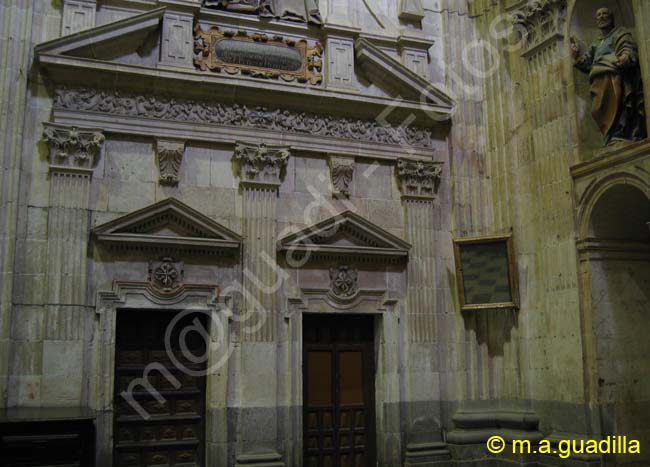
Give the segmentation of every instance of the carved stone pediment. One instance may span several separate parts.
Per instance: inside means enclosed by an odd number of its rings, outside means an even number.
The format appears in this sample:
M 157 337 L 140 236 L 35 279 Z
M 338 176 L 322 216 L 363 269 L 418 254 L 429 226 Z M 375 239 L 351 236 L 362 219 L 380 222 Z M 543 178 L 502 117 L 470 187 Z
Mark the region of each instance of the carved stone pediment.
M 430 82 L 409 69 L 401 63 L 388 55 L 365 38 L 359 38 L 355 43 L 356 61 L 370 80 L 391 93 L 400 97 L 436 106 L 449 108 L 454 105 L 453 99 L 443 91 L 434 86 Z
M 115 247 L 169 252 L 180 251 L 192 254 L 221 255 L 231 256 L 238 252 L 242 238 L 236 233 L 174 198 L 169 198 L 101 225 L 93 229 L 93 236 L 99 243 Z
M 358 260 L 375 260 L 379 259 L 398 260 L 405 260 L 412 245 L 357 214 L 350 211 L 346 211 L 281 239 L 278 246 L 279 250 L 287 252 L 291 254 L 296 253 L 300 255 L 315 255 L 315 257 L 352 257 Z

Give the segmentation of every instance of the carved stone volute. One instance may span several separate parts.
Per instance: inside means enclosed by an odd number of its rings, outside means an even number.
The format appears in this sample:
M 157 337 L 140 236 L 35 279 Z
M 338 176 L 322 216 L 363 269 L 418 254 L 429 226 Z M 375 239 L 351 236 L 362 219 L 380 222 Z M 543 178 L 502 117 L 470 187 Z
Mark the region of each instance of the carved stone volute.
M 254 144 L 239 142 L 236 146 L 234 155 L 234 159 L 237 164 L 242 183 L 270 185 L 274 185 L 279 186 L 282 181 L 286 165 L 290 156 L 290 148 L 285 146 L 268 146 L 263 143 L 258 145 Z
M 49 123 L 44 123 L 44 128 L 43 137 L 49 148 L 49 160 L 51 165 L 77 168 L 90 169 L 95 165 L 99 156 L 105 138 L 101 130 L 97 129 L 82 129 L 75 127 L 71 127 Z
M 437 191 L 440 181 L 442 170 L 442 163 L 435 162 L 401 159 L 397 162 L 396 172 L 400 187 L 403 196 L 427 199 L 433 199 Z

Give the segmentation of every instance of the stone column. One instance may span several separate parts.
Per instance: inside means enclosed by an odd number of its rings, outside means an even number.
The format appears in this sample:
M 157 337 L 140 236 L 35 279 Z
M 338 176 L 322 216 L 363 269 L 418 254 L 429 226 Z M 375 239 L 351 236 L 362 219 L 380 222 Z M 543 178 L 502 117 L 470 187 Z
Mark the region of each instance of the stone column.
M 406 354 L 409 370 L 406 376 L 407 392 L 407 426 L 406 465 L 429 465 L 447 457 L 448 453 L 440 441 L 440 403 L 439 350 L 437 346 L 435 307 L 436 296 L 435 291 L 434 210 L 433 202 L 441 174 L 441 163 L 399 159 L 396 169 L 397 177 L 402 195 L 407 241 L 411 243 L 407 273 L 407 295 L 406 318 L 407 327 Z
M 83 399 L 82 389 L 84 344 L 86 318 L 90 311 L 87 293 L 87 257 L 90 215 L 89 202 L 92 171 L 102 149 L 104 138 L 101 130 L 76 128 L 44 123 L 44 138 L 49 147 L 50 177 L 50 205 L 48 215 L 47 271 L 46 311 L 43 355 L 46 362 L 48 356 L 67 355 L 71 364 L 53 366 L 43 365 L 43 378 L 48 380 L 48 391 L 42 395 L 48 403 L 64 405 L 78 403 Z
M 0 6 L 0 48 L 3 52 L 0 64 L 0 102 L 0 114 L 4 116 L 0 121 L 0 210 L 0 395 L 0 407 L 6 406 L 9 371 L 9 360 L 12 353 L 10 346 L 12 303 L 15 275 L 14 270 L 20 171 L 20 157 L 25 137 L 23 128 L 28 74 L 24 71 L 30 69 L 29 58 L 31 47 L 30 43 L 34 2 L 25 2 L 21 0 L 2 0 Z
M 244 252 L 243 256 L 244 318 L 240 323 L 242 344 L 241 349 L 239 398 L 241 406 L 240 421 L 237 437 L 241 440 L 238 448 L 237 465 L 276 466 L 284 465 L 278 452 L 277 363 L 277 311 L 276 298 L 278 273 L 275 265 L 277 233 L 277 201 L 279 188 L 290 153 L 290 148 L 238 143 L 235 150 L 234 158 L 240 174 L 240 184 L 243 195 L 243 222 Z

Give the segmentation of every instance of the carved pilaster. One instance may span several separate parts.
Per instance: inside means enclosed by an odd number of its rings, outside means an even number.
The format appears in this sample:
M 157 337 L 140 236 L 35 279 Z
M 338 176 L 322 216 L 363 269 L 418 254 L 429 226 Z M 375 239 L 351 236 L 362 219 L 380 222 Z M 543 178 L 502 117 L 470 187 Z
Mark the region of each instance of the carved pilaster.
M 330 171 L 333 191 L 333 197 L 338 199 L 347 198 L 351 195 L 353 180 L 354 169 L 355 167 L 354 159 L 342 157 L 330 157 L 329 162 Z
M 511 21 L 522 38 L 525 49 L 523 55 L 527 57 L 533 55 L 551 45 L 559 39 L 563 37 L 561 32 L 566 19 L 567 5 L 567 0 L 538 0 L 531 2 L 527 2 L 524 7 L 514 12 L 511 17 Z
M 92 169 L 100 156 L 104 140 L 104 134 L 99 129 L 83 129 L 45 123 L 43 136 L 49 147 L 50 173 L 50 202 L 48 218 L 47 298 L 48 310 L 46 317 L 46 339 L 79 339 L 83 337 L 84 321 L 83 309 L 78 307 L 87 305 L 87 248 L 89 229 L 89 200 Z
M 439 185 L 442 168 L 442 163 L 434 162 L 403 159 L 399 159 L 396 168 L 396 173 L 401 191 L 403 197 L 411 197 L 425 199 L 433 199 Z
M 165 12 L 163 20 L 162 37 L 160 60 L 160 64 L 186 68 L 193 68 L 193 16 L 191 12 L 169 10 Z
M 158 139 L 156 143 L 157 161 L 159 169 L 159 183 L 166 185 L 176 185 L 179 181 L 179 173 L 185 149 L 185 141 L 165 139 Z
M 265 185 L 278 187 L 281 183 L 290 153 L 289 148 L 284 146 L 268 146 L 263 143 L 259 145 L 238 142 L 235 149 L 234 160 L 238 163 L 238 167 L 242 186 L 247 187 L 254 185 Z
M 48 123 L 43 123 L 44 131 L 43 136 L 49 147 L 49 160 L 52 167 L 64 167 L 74 169 L 92 169 L 96 162 L 104 141 L 104 136 L 100 129 L 83 129 Z
M 242 228 L 244 240 L 243 259 L 244 315 L 240 322 L 241 352 L 240 396 L 242 405 L 256 408 L 243 412 L 241 421 L 242 436 L 248 443 L 237 455 L 236 465 L 284 466 L 279 450 L 269 453 L 269 447 L 278 446 L 276 417 L 267 417 L 268 412 L 275 413 L 278 403 L 278 373 L 277 310 L 276 297 L 279 286 L 277 279 L 278 271 L 275 263 L 277 238 L 277 202 L 279 189 L 290 153 L 289 148 L 245 143 L 239 142 L 236 147 L 233 159 L 239 172 L 243 201 L 243 223 Z M 260 378 L 265 382 L 262 389 L 259 384 Z M 262 430 L 255 428 L 262 425 L 266 428 Z
M 400 159 L 397 164 L 396 173 L 402 194 L 406 229 L 406 240 L 412 245 L 408 266 L 407 309 L 409 316 L 409 336 L 411 342 L 431 342 L 435 340 L 435 271 L 434 242 L 433 201 L 439 184 L 441 172 L 441 163 Z

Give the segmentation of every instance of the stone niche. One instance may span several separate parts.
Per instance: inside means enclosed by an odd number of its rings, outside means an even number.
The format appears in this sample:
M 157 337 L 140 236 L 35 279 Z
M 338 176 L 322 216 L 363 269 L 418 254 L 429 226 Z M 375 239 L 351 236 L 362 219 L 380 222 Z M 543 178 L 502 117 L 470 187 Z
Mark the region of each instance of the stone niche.
M 569 37 L 573 36 L 581 43 L 581 47 L 586 47 L 600 37 L 600 30 L 596 27 L 595 18 L 596 10 L 602 7 L 610 8 L 614 13 L 617 25 L 631 30 L 636 40 L 640 41 L 640 37 L 636 30 L 634 17 L 631 2 L 616 0 L 603 0 L 599 2 L 594 2 L 590 0 L 577 0 L 569 13 L 568 26 Z M 573 67 L 573 74 L 575 86 L 574 96 L 576 104 L 578 132 L 578 137 L 582 153 L 579 159 L 587 160 L 603 148 L 604 139 L 591 115 L 591 101 L 589 76 Z

